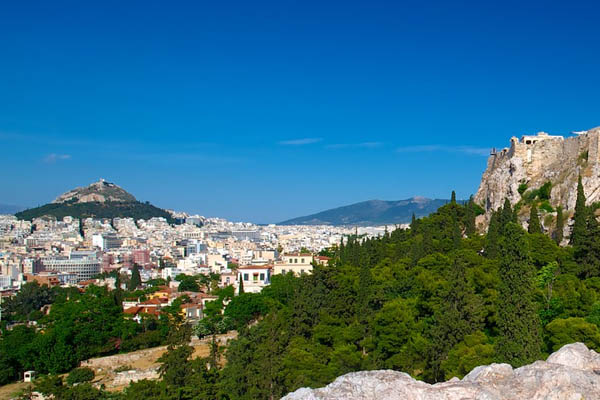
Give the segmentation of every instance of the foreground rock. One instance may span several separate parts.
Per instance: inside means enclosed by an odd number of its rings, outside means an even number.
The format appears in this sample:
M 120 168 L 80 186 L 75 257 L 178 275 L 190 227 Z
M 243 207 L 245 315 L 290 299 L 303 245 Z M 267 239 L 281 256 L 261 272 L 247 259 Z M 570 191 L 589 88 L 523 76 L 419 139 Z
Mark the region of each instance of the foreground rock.
M 396 400 L 518 400 L 522 399 L 533 400 L 579 400 L 600 399 L 600 355 L 581 343 L 576 343 L 565 346 L 544 361 L 538 361 L 532 364 L 516 369 L 507 364 L 495 364 L 477 367 L 461 380 L 454 378 L 447 382 L 431 385 L 415 380 L 405 373 L 387 370 L 350 373 L 340 377 L 324 388 L 318 389 L 303 388 L 287 395 L 282 399 L 291 400 L 335 400 L 348 399 L 373 400 L 377 399 Z

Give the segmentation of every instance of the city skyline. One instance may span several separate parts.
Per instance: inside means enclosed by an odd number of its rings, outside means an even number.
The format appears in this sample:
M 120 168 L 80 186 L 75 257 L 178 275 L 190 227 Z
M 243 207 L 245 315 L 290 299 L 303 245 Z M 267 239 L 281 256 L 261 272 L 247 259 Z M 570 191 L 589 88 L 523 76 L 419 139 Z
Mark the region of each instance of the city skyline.
M 189 4 L 178 9 L 157 3 L 120 5 L 56 2 L 29 7 L 6 3 L 0 16 L 0 46 L 3 56 L 0 72 L 0 144 L 5 150 L 0 162 L 0 203 L 33 207 L 50 202 L 65 191 L 104 178 L 126 189 L 139 199 L 161 207 L 212 216 L 267 224 L 369 199 L 396 200 L 417 196 L 446 199 L 454 189 L 460 199 L 476 192 L 491 147 L 507 147 L 510 137 L 542 131 L 564 135 L 598 126 L 600 76 L 595 72 L 599 34 L 592 23 L 599 10 L 597 4 L 582 2 L 559 5 L 535 2 L 502 8 L 468 1 L 461 8 L 440 2 L 423 5 L 347 2 L 312 3 L 276 2 L 217 4 Z

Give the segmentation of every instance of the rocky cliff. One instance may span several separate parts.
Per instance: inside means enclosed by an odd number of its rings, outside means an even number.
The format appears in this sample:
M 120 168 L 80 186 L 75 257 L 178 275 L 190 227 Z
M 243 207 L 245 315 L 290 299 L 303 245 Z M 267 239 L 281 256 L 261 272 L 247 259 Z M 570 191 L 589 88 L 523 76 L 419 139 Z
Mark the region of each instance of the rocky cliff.
M 344 399 L 369 400 L 383 399 L 390 400 L 522 400 L 540 400 L 544 399 L 561 400 L 579 400 L 600 399 L 600 355 L 579 343 L 564 346 L 545 361 L 541 361 L 516 369 L 507 364 L 495 364 L 477 367 L 461 380 L 454 378 L 447 382 L 431 385 L 415 380 L 405 373 L 387 370 L 350 373 L 339 378 L 325 388 L 317 389 L 300 389 L 284 397 L 285 400 L 340 400 Z
M 578 176 L 582 175 L 582 180 L 588 203 L 600 201 L 600 128 L 596 128 L 571 137 L 551 136 L 542 132 L 536 135 L 511 138 L 510 147 L 498 151 L 492 150 L 478 191 L 474 200 L 484 207 L 488 217 L 490 212 L 502 206 L 505 198 L 509 199 L 513 205 L 520 201 L 522 194 L 518 190 L 539 188 L 547 182 L 552 182 L 550 203 L 554 207 L 560 205 L 568 212 L 573 211 L 576 200 L 576 191 Z
M 106 202 L 135 202 L 136 198 L 132 195 L 117 185 L 101 179 L 97 182 L 95 182 L 86 187 L 79 187 L 69 191 L 61 195 L 52 202 L 54 203 L 77 202 L 75 203 L 97 202 L 103 203 Z

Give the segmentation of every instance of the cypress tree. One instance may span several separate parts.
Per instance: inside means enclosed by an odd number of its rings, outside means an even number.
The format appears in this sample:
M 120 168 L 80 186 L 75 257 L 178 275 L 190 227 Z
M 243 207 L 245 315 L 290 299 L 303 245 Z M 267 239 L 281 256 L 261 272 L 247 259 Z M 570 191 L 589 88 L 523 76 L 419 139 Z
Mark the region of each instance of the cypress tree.
M 583 279 L 599 276 L 600 274 L 600 226 L 594 214 L 590 212 L 588 214 L 588 218 L 585 235 L 574 247 L 575 252 L 574 255 L 577 262 L 580 268 L 579 272 L 579 276 Z
M 445 376 L 440 369 L 440 364 L 447 356 L 449 350 L 455 345 L 460 342 L 468 335 L 483 328 L 484 323 L 484 307 L 480 297 L 476 295 L 474 287 L 469 281 L 466 271 L 466 266 L 462 260 L 457 259 L 449 272 L 447 279 L 447 286 L 443 295 L 443 301 L 434 313 L 435 324 L 432 330 L 433 352 L 432 356 L 433 380 L 437 381 Z
M 451 194 L 451 204 L 456 204 L 456 194 L 454 190 L 453 190 Z
M 476 228 L 475 219 L 476 219 L 474 207 L 474 201 L 472 196 L 471 196 L 465 210 L 464 224 L 465 226 L 465 234 L 470 237 L 472 235 L 476 232 Z
M 132 271 L 132 275 L 131 278 L 129 282 L 128 288 L 130 291 L 134 291 L 137 287 L 141 285 L 141 278 L 138 265 L 134 264 Z
M 240 295 L 244 293 L 243 276 L 243 274 L 240 274 L 239 293 L 238 291 L 239 296 Z
M 535 203 L 531 206 L 530 213 L 528 231 L 531 235 L 532 234 L 542 233 L 542 229 L 539 218 L 538 211 L 536 204 Z
M 452 236 L 454 249 L 459 249 L 461 244 L 462 234 L 460 224 L 457 217 L 453 217 Z
M 555 241 L 559 246 L 563 239 L 564 225 L 564 218 L 563 213 L 562 206 L 558 206 L 557 209 L 557 213 L 556 228 L 554 236 Z
M 412 237 L 416 236 L 417 232 L 417 220 L 415 215 L 413 212 L 410 226 L 411 232 Z
M 530 261 L 528 244 L 523 229 L 515 223 L 509 223 L 505 228 L 505 234 L 499 243 L 502 256 L 499 270 L 500 276 L 499 304 L 498 309 L 497 322 L 500 333 L 497 343 L 497 352 L 503 362 L 507 362 L 514 366 L 520 366 L 538 359 L 541 354 L 541 346 L 540 323 L 534 298 L 535 286 L 534 288 L 535 269 Z
M 574 246 L 582 243 L 585 239 L 587 227 L 587 217 L 588 211 L 586 205 L 585 206 L 586 200 L 585 195 L 582 183 L 581 176 L 579 176 L 578 181 L 577 192 L 577 196 L 574 216 L 573 217 L 574 221 L 571 233 L 570 242 Z
M 516 222 L 516 214 L 514 213 L 508 198 L 505 198 L 503 207 L 499 212 L 499 220 L 498 218 L 499 228 L 500 232 L 502 232 L 504 227 L 510 222 Z

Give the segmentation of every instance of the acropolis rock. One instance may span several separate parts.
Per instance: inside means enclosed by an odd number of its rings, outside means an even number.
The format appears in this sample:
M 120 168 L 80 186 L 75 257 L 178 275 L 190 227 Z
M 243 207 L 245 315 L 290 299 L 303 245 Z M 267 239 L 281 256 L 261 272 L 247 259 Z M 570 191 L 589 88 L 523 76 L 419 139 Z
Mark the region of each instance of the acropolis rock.
M 282 400 L 456 400 L 575 400 L 600 399 L 600 355 L 581 343 L 576 343 L 565 346 L 544 361 L 538 361 L 532 364 L 516 369 L 507 364 L 495 364 L 477 367 L 461 380 L 454 378 L 446 382 L 431 385 L 411 378 L 408 374 L 390 370 L 357 372 L 343 375 L 326 387 L 319 389 L 302 388 L 285 396 Z
M 492 211 L 502 207 L 505 198 L 509 199 L 513 206 L 522 198 L 518 191 L 520 185 L 525 183 L 529 189 L 538 189 L 548 181 L 552 183 L 550 203 L 554 207 L 561 205 L 567 214 L 573 211 L 577 195 L 576 191 L 578 176 L 582 175 L 582 181 L 588 204 L 600 201 L 600 128 L 595 128 L 572 137 L 552 136 L 542 132 L 536 135 L 524 136 L 520 139 L 513 137 L 509 148 L 498 151 L 492 150 L 476 196 L 474 200 L 485 208 L 487 219 Z

